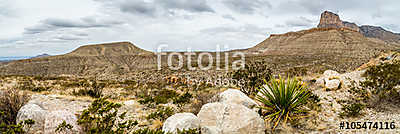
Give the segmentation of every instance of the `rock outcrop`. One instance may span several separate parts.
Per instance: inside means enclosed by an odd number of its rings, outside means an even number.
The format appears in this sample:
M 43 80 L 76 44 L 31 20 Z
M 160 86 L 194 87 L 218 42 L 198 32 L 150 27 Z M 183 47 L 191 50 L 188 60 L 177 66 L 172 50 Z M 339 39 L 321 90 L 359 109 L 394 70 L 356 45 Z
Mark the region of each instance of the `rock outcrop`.
M 317 27 L 320 28 L 346 28 L 359 32 L 360 30 L 358 26 L 354 23 L 347 22 L 343 22 L 337 14 L 327 11 L 326 11 L 321 14 L 320 22 Z
M 340 28 L 344 27 L 344 25 L 339 16 L 339 15 L 336 14 L 328 11 L 326 11 L 321 14 L 320 22 L 317 27 L 320 28 Z
M 265 126 L 264 121 L 257 113 L 246 107 L 242 105 L 231 103 L 221 103 L 218 102 L 214 103 L 209 103 L 203 106 L 200 111 L 198 115 L 197 115 L 200 120 L 200 124 L 202 128 L 206 132 L 212 133 L 227 134 L 264 134 Z
M 191 113 L 177 113 L 168 118 L 163 125 L 163 126 L 162 130 L 165 132 L 176 134 L 178 130 L 184 130 L 200 128 L 200 121 L 198 118 L 198 117 Z

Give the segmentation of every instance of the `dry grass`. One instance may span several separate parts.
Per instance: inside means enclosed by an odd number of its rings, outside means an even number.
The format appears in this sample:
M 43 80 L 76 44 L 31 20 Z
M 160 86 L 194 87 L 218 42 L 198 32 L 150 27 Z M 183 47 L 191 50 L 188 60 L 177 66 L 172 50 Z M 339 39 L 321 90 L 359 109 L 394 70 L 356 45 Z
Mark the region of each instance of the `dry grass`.
M 3 112 L 0 119 L 1 119 L 0 123 L 4 123 L 3 122 L 9 125 L 11 124 L 15 124 L 17 123 L 16 120 L 17 114 L 21 107 L 28 102 L 30 98 L 29 95 L 25 94 L 25 92 L 20 91 L 17 89 L 13 88 L 11 89 L 6 90 L 1 94 L 0 95 L 0 112 Z

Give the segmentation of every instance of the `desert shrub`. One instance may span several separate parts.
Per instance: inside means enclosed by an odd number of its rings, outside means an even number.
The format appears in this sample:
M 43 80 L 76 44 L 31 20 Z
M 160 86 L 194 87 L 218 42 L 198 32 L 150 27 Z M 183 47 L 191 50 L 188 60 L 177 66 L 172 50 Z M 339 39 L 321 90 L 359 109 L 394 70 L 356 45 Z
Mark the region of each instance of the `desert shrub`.
M 191 129 L 179 130 L 178 128 L 177 133 L 178 134 L 201 134 L 201 133 L 200 129 Z
M 17 114 L 21 107 L 27 103 L 29 101 L 30 97 L 22 92 L 15 88 L 6 90 L 1 94 L 0 99 L 0 112 L 4 113 L 0 116 L 0 124 L 4 124 L 9 125 L 17 124 L 16 120 Z
M 245 68 L 245 69 L 233 71 L 228 74 L 232 79 L 239 81 L 244 80 L 245 84 L 240 87 L 240 90 L 244 93 L 249 96 L 253 96 L 257 94 L 258 90 L 256 89 L 262 85 L 264 80 L 270 81 L 269 80 L 271 76 L 272 72 L 268 67 L 267 67 L 265 62 L 252 62 L 250 63 L 246 63 Z
M 274 123 L 273 128 L 275 128 L 282 119 L 284 123 L 288 120 L 292 120 L 294 115 L 302 112 L 300 106 L 305 103 L 310 95 L 310 91 L 309 91 L 307 86 L 303 83 L 294 78 L 287 78 L 287 81 L 281 77 L 278 79 L 274 79 L 276 78 L 271 79 L 269 83 L 266 80 L 264 85 L 259 88 L 261 95 L 257 95 L 257 100 L 263 104 L 260 108 L 262 109 L 263 113 L 267 119 Z
M 78 120 L 78 124 L 82 126 L 84 131 L 87 133 L 92 134 L 115 134 L 113 133 L 122 134 L 131 132 L 133 127 L 135 127 L 138 123 L 139 122 L 131 120 L 123 121 L 124 120 L 126 116 L 126 112 L 122 113 L 123 114 L 118 115 L 118 110 L 122 105 L 117 103 L 113 103 L 109 101 L 108 101 L 104 98 L 99 98 L 92 102 L 88 109 L 85 109 L 80 116 Z
M 23 134 L 25 133 L 24 128 L 28 128 L 29 129 L 35 122 L 35 121 L 31 119 L 28 119 L 24 121 L 19 122 L 21 123 L 16 124 L 12 124 L 6 125 L 8 124 L 2 123 L 0 125 L 0 132 L 2 132 L 2 134 Z M 4 112 L 0 112 L 1 115 L 5 113 Z
M 82 85 L 87 87 L 88 88 L 80 89 L 77 91 L 74 90 L 72 93 L 73 95 L 80 96 L 89 96 L 94 98 L 98 98 L 102 97 L 103 93 L 103 90 L 105 86 L 105 83 L 99 83 L 95 81 L 90 82 L 92 83 L 85 83 L 88 85 Z
M 366 106 L 360 103 L 352 103 L 354 104 L 343 105 L 342 110 L 344 111 L 339 114 L 342 117 L 356 117 L 362 114 L 360 113 L 365 107 Z
M 136 96 L 143 99 L 137 101 L 142 104 L 153 105 L 153 103 L 157 105 L 160 104 L 164 104 L 169 102 L 169 100 L 170 100 L 179 96 L 179 95 L 176 91 L 172 90 L 162 89 L 163 90 L 156 91 L 151 94 L 147 94 L 142 96 Z
M 185 93 L 177 97 L 173 98 L 173 104 L 177 104 L 179 106 L 177 107 L 181 107 L 186 104 L 190 102 L 190 101 L 193 97 L 193 95 L 188 92 Z
M 60 124 L 58 125 L 55 131 L 57 133 L 63 132 L 66 133 L 72 129 L 74 127 L 70 124 L 67 124 L 65 120 Z
M 157 129 L 155 130 L 147 128 L 142 128 L 144 129 L 139 129 L 132 132 L 132 134 L 165 134 L 165 132 L 161 131 L 163 130 Z
M 369 90 L 374 92 L 373 93 L 379 94 L 382 98 L 386 97 L 385 94 L 388 93 L 398 96 L 398 94 L 395 88 L 395 87 L 400 85 L 400 61 L 395 61 L 392 63 L 387 62 L 379 65 L 373 66 L 368 68 L 365 73 L 366 81 L 362 82 L 361 85 L 364 89 L 371 89 Z
M 159 107 L 158 106 L 157 111 L 154 112 L 149 114 L 146 118 L 146 119 L 150 120 L 148 119 L 152 119 L 156 120 L 157 119 L 163 122 L 169 117 L 173 115 L 174 114 L 174 110 L 170 107 Z

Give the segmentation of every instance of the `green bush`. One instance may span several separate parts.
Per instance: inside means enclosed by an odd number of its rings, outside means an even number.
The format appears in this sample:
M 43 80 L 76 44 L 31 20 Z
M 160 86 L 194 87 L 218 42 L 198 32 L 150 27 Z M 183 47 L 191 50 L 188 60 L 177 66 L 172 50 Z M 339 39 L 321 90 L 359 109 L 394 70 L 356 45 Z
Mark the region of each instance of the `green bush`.
M 191 98 L 193 98 L 193 95 L 188 92 L 184 93 L 184 94 L 179 96 L 175 98 L 173 98 L 173 104 L 177 104 L 179 108 L 180 107 L 181 108 L 182 106 L 190 102 Z
M 274 123 L 273 128 L 275 128 L 279 123 L 283 119 L 284 123 L 288 120 L 292 119 L 292 116 L 303 111 L 300 110 L 300 106 L 305 103 L 310 95 L 310 91 L 309 91 L 307 86 L 305 86 L 302 82 L 297 80 L 298 79 L 293 79 L 289 78 L 286 80 L 280 77 L 279 79 L 271 79 L 269 83 L 265 80 L 265 85 L 259 88 L 259 92 L 261 92 L 261 95 L 257 95 L 257 100 L 264 104 L 260 107 L 264 113 L 265 110 L 266 118 L 270 120 Z
M 353 103 L 355 104 L 345 105 L 342 107 L 343 112 L 339 114 L 342 117 L 356 117 L 362 114 L 360 113 L 365 107 L 365 105 L 358 103 Z
M 67 131 L 69 131 L 74 127 L 70 124 L 67 124 L 65 120 L 60 124 L 58 125 L 55 131 L 57 133 L 58 133 L 62 132 L 67 133 Z
M 158 106 L 157 111 L 154 112 L 149 114 L 149 115 L 145 118 L 149 120 L 150 119 L 157 119 L 163 122 L 169 117 L 173 115 L 174 114 L 174 110 L 170 107 L 159 107 Z
M 118 115 L 118 110 L 122 105 L 117 103 L 113 103 L 108 101 L 104 98 L 99 98 L 92 102 L 92 103 L 89 108 L 84 110 L 77 121 L 79 125 L 81 125 L 86 133 L 93 134 L 123 134 L 131 132 L 133 127 L 135 127 L 138 123 L 137 121 L 127 120 L 129 121 L 117 122 L 124 120 L 126 116 L 126 112 L 122 113 L 123 114 Z
M 0 132 L 3 134 L 23 134 L 25 133 L 24 128 L 30 128 L 34 123 L 35 125 L 35 121 L 31 119 L 27 119 L 29 120 L 21 121 L 20 123 L 16 124 L 5 124 L 3 121 L 0 125 Z M 2 111 L 0 114 L 4 114 Z
M 243 80 L 245 81 L 244 85 L 241 85 L 240 90 L 244 93 L 249 96 L 255 96 L 258 92 L 257 88 L 261 86 L 262 85 L 264 80 L 270 81 L 269 80 L 271 76 L 272 72 L 268 67 L 267 67 L 265 62 L 261 61 L 263 62 L 254 62 L 248 63 L 245 65 L 245 69 L 239 70 L 234 71 L 229 73 L 228 76 L 229 76 L 234 80 L 240 81 Z
M 179 95 L 176 91 L 164 89 L 161 89 L 163 90 L 153 92 L 151 95 L 137 96 L 142 98 L 144 98 L 138 101 L 138 102 L 142 104 L 148 104 L 148 106 L 152 105 L 152 103 L 155 103 L 156 105 L 161 104 L 165 104 L 169 102 L 169 100 L 170 100 L 179 96 Z

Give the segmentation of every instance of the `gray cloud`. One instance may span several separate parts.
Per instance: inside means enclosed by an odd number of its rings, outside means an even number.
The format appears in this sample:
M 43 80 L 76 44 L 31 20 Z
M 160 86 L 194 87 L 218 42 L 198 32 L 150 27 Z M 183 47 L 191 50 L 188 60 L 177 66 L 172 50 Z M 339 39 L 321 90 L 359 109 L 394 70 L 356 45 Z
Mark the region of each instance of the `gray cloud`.
M 206 0 L 157 0 L 156 3 L 160 3 L 164 8 L 169 10 L 170 9 L 179 9 L 188 11 L 193 12 L 216 12 L 208 5 Z
M 102 0 L 95 0 L 101 2 L 106 3 L 111 6 L 117 7 L 121 11 L 126 13 L 130 13 L 138 15 L 149 16 L 154 17 L 158 15 L 162 16 L 166 14 L 174 14 L 173 10 L 181 10 L 189 12 L 194 13 L 208 12 L 213 13 L 215 12 L 208 4 L 206 0 L 155 0 L 151 1 L 137 0 L 121 0 L 113 2 Z
M 93 17 L 86 17 L 77 20 L 73 20 L 56 18 L 49 18 L 44 20 L 39 24 L 31 27 L 25 28 L 25 34 L 34 34 L 49 31 L 53 31 L 58 29 L 67 28 L 86 28 L 105 27 L 109 27 L 122 24 L 122 21 L 106 20 L 97 19 Z
M 313 21 L 304 17 L 299 17 L 294 19 L 288 20 L 286 21 L 285 24 L 290 27 L 307 27 L 312 25 Z
M 126 1 L 122 2 L 119 4 L 118 5 L 121 11 L 124 12 L 132 13 L 137 14 L 150 16 L 154 16 L 156 12 L 156 7 L 154 3 L 145 2 L 142 0 L 135 0 L 131 1 Z
M 225 0 L 223 3 L 229 8 L 234 11 L 240 13 L 248 14 L 252 14 L 259 8 L 263 7 L 272 8 L 272 6 L 268 1 L 264 0 Z
M 231 15 L 227 14 L 222 16 L 223 18 L 235 21 L 236 19 Z

